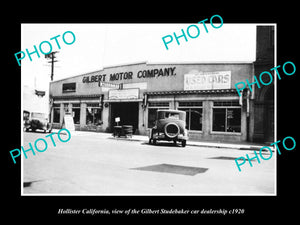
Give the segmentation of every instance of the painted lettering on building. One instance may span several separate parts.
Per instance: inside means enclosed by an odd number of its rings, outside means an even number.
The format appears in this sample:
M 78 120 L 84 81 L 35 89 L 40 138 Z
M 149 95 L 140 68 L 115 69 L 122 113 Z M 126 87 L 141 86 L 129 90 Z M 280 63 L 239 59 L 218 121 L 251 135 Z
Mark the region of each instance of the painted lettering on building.
M 134 75 L 133 71 L 112 73 L 108 75 L 106 74 L 84 76 L 82 80 L 83 83 L 104 82 L 113 81 L 117 81 L 130 80 L 135 78 L 139 79 L 146 78 L 155 78 L 174 76 L 176 75 L 175 71 L 176 67 L 169 67 L 167 68 L 159 68 L 143 70 L 138 71 L 135 75 Z
M 137 76 L 137 78 L 151 78 L 158 77 L 173 76 L 177 74 L 173 71 L 175 71 L 176 67 L 172 67 L 168 68 L 163 68 L 159 69 L 145 70 L 138 71 Z
M 231 87 L 231 71 L 225 71 L 205 72 L 193 70 L 186 74 L 184 76 L 184 90 L 203 90 L 222 89 L 230 89 Z
M 138 99 L 139 95 L 139 89 L 137 88 L 131 88 L 133 89 L 116 90 L 109 90 L 108 97 L 111 100 L 125 100 L 134 99 Z

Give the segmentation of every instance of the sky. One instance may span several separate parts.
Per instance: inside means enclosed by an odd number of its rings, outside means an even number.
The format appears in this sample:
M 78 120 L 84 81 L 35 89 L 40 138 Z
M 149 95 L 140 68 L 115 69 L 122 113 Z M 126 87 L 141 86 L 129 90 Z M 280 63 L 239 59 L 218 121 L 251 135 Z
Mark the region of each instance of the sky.
M 21 24 L 21 51 L 28 49 L 29 53 L 34 51 L 34 44 L 38 49 L 41 42 L 48 41 L 51 43 L 53 51 L 59 51 L 54 69 L 54 80 L 57 80 L 89 72 L 103 69 L 103 67 L 137 62 L 160 63 L 203 62 L 239 62 L 243 61 L 251 62 L 255 61 L 256 43 L 256 24 L 229 24 L 225 23 L 218 29 L 214 29 L 208 22 L 206 25 L 208 29 L 207 34 L 202 24 L 198 25 L 200 32 L 198 37 L 193 39 L 187 36 L 188 40 L 187 43 L 183 37 L 178 39 L 181 42 L 179 46 L 174 38 L 173 42 L 168 45 L 169 49 L 167 50 L 162 40 L 165 35 L 171 35 L 175 32 L 177 36 L 181 35 L 181 28 L 187 33 L 187 27 L 192 24 L 156 24 Z M 51 67 L 44 55 L 40 53 L 40 58 L 35 54 L 31 54 L 32 60 L 31 62 L 27 55 L 21 62 L 21 68 L 22 84 L 40 90 L 47 90 L 49 86 Z M 70 45 L 65 44 L 62 39 L 63 34 L 67 31 L 72 31 L 76 38 L 74 43 Z M 54 40 L 49 39 L 58 35 L 61 35 L 57 39 L 60 45 L 61 49 L 58 48 Z M 69 43 L 72 39 L 70 34 L 66 34 L 66 39 Z M 196 31 L 195 28 L 190 28 L 191 35 Z M 47 51 L 47 44 L 43 44 L 43 50 Z M 216 23 L 215 26 L 221 25 Z M 18 66 L 17 59 L 16 66 Z

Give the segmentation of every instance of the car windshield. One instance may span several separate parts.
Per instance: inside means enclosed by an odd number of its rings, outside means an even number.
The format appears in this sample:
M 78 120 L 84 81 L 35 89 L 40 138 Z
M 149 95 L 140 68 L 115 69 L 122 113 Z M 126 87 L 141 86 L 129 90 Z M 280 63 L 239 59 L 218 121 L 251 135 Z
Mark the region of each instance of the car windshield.
M 42 119 L 47 118 L 46 114 L 45 113 L 41 113 L 33 112 L 31 113 L 31 117 L 36 118 L 41 118 Z

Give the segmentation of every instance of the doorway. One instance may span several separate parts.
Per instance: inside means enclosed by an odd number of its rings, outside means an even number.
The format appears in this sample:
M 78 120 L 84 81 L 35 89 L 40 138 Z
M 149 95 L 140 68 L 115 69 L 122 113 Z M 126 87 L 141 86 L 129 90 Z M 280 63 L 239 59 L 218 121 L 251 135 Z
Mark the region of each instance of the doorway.
M 111 132 L 113 131 L 113 127 L 117 125 L 118 124 L 114 121 L 116 117 L 120 117 L 120 122 L 118 122 L 119 127 L 120 126 L 125 125 L 132 125 L 133 127 L 133 133 L 135 133 L 138 128 L 138 119 L 139 111 L 138 102 L 119 102 L 117 103 L 111 103 L 110 114 L 110 128 Z

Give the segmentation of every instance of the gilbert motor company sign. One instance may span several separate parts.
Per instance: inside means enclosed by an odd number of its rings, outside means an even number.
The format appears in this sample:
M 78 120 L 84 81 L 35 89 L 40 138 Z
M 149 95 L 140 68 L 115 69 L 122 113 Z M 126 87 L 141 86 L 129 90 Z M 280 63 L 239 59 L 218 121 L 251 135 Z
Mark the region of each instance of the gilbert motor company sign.
M 230 89 L 231 87 L 231 71 L 224 71 L 208 72 L 204 72 L 193 70 L 189 72 L 190 73 L 184 75 L 184 90 L 202 90 L 223 89 Z

